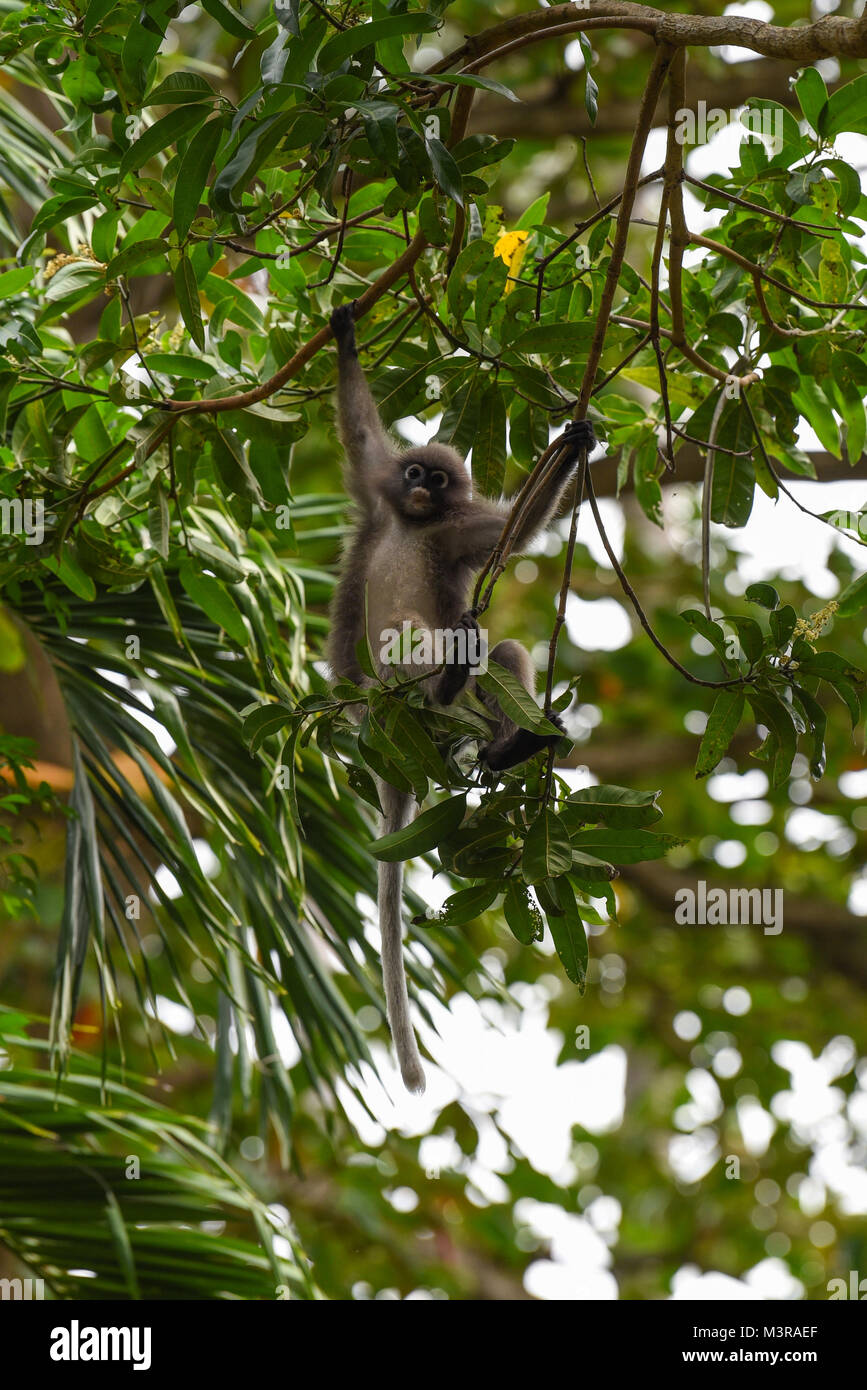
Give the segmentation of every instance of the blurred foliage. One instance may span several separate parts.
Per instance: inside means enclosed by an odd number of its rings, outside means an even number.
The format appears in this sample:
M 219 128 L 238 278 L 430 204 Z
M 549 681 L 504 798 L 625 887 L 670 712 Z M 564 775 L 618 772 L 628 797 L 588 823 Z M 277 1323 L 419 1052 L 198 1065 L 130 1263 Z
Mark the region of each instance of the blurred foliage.
M 684 1265 L 740 1275 L 768 1256 L 785 1260 L 810 1297 L 823 1297 L 826 1279 L 864 1266 L 863 1233 L 845 1198 L 866 1143 L 852 1038 L 863 1036 L 864 935 L 844 904 L 863 863 L 864 813 L 839 791 L 840 771 L 864 766 L 851 735 L 861 716 L 864 586 L 842 550 L 830 560 L 841 592 L 825 609 L 789 572 L 747 589 L 722 531 L 712 533 L 711 617 L 702 608 L 698 505 L 669 516 L 665 452 L 715 442 L 709 519 L 734 531 L 748 524 L 756 487 L 788 508 L 776 469 L 815 476 L 794 431 L 806 419 L 828 452 L 858 463 L 865 445 L 863 191 L 833 138 L 867 130 L 867 75 L 828 91 L 816 68 L 800 75 L 789 108 L 757 98 L 777 145 L 744 139 L 734 169 L 692 190 L 718 218 L 711 241 L 693 245 L 683 277 L 685 343 L 651 341 L 653 224 L 635 222 L 590 412 L 618 467 L 628 528 L 623 563 L 662 642 L 701 682 L 740 682 L 715 694 L 689 686 L 642 635 L 603 657 L 560 642 L 555 709 L 579 700 L 569 728 L 599 785 L 587 789 L 531 766 L 478 798 L 470 755 L 484 728 L 473 702 L 431 716 L 414 688 L 328 689 L 319 662 L 336 548 L 345 524 L 330 406 L 334 355 L 307 347 L 337 302 L 361 296 L 418 237 L 427 243 L 412 272 L 372 299 L 360 326 L 362 356 L 386 422 L 437 418 L 437 438 L 468 451 L 482 491 L 512 490 L 576 407 L 604 287 L 617 209 L 597 210 L 573 140 L 555 176 L 544 140 L 451 133 L 456 110 L 473 90 L 483 113 L 532 93 L 550 70 L 550 45 L 528 46 L 484 74 L 417 73 L 492 20 L 479 3 L 259 5 L 20 4 L 0 2 L 0 506 L 0 689 L 4 935 L 0 958 L 5 1002 L 46 1017 L 70 1124 L 65 1147 L 43 1109 L 54 1082 L 11 1042 L 0 1091 L 11 1127 L 16 1221 L 0 1224 L 4 1244 L 39 1270 L 53 1265 L 58 1294 L 176 1289 L 172 1249 L 136 1237 L 110 1148 L 59 1246 L 36 1176 L 79 1163 L 78 1146 L 103 1146 L 100 1106 L 83 1107 L 81 1048 L 102 1051 L 104 1098 L 161 1142 L 192 1120 L 161 1117 L 110 1068 L 161 1069 L 186 1111 L 207 1116 L 221 1183 L 233 1181 L 218 1152 L 292 1215 L 319 1291 L 334 1298 L 427 1289 L 455 1298 L 519 1298 L 526 1265 L 551 1253 L 531 1203 L 588 1214 L 609 1245 L 621 1297 L 661 1298 Z M 372 770 L 415 790 L 451 793 L 379 855 L 438 855 L 455 891 L 438 916 L 411 890 L 409 968 L 425 1015 L 465 988 L 505 1025 L 545 1005 L 564 1066 L 611 1047 L 628 1056 L 626 1115 L 600 1135 L 576 1125 L 563 1163 L 529 1162 L 506 1096 L 464 1096 L 450 1082 L 430 1126 L 451 1157 L 430 1167 L 424 1135 L 386 1133 L 369 1079 L 384 1057 L 377 952 L 360 919 L 374 886 Z M 673 886 L 683 878 L 779 889 L 803 902 L 781 933 L 674 925 Z M 500 582 L 489 620 L 531 643 L 547 641 L 562 562 L 547 552 Z M 31 642 L 56 681 L 74 775 L 69 807 L 60 810 L 58 770 L 40 748 L 39 699 L 23 732 L 2 701 L 4 681 L 46 679 Z M 595 32 L 579 101 L 587 112 L 640 97 L 649 63 L 642 43 Z M 308 1296 L 303 1254 L 286 1277 L 220 1237 L 242 1297 Z M 824 1088 L 812 1118 L 787 1107 L 784 1038 L 809 1047 Z M 693 778 L 747 767 L 761 725 L 765 794 L 729 806 Z M 178 1216 L 188 1189 L 164 1156 L 152 1216 L 183 1243 Z M 588 152 L 603 199 L 620 193 L 626 147 L 609 135 Z M 585 599 L 612 599 L 615 576 L 578 543 L 574 585 Z M 746 1103 L 775 1116 L 768 1148 L 749 1150 L 739 1118 Z M 786 835 L 788 819 L 810 800 L 822 822 L 807 846 Z M 514 1086 L 544 1124 L 548 1081 L 518 1072 Z M 719 874 L 719 844 L 736 841 L 746 856 L 735 873 Z M 217 1265 L 188 1286 L 192 1297 L 228 1288 Z M 266 1146 L 255 1166 L 236 1145 L 253 1127 Z M 756 382 L 730 394 L 720 379 L 761 366 Z M 619 1203 L 619 1241 L 605 1224 L 603 1196 Z M 95 1219 L 100 1231 L 92 1259 L 75 1246 Z M 551 970 L 538 900 L 563 967 Z M 700 1022 L 688 1042 L 672 1021 L 688 1011 Z M 777 23 L 801 19 L 800 5 L 777 4 Z M 732 1012 L 732 988 L 748 990 L 748 1013 Z M 360 728 L 345 711 L 361 698 L 369 707 Z M 93 1266 L 97 1283 L 65 1272 Z M 761 819 L 731 819 L 747 803 Z

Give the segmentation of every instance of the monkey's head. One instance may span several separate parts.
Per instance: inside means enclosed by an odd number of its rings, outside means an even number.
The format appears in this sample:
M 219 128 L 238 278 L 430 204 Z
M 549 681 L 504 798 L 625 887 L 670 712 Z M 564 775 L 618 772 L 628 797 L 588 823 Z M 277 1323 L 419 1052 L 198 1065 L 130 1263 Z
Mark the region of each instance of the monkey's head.
M 453 508 L 469 501 L 471 493 L 470 481 L 461 457 L 450 447 L 435 442 L 405 451 L 398 458 L 395 473 L 389 480 L 388 497 L 403 519 L 417 525 L 439 521 Z

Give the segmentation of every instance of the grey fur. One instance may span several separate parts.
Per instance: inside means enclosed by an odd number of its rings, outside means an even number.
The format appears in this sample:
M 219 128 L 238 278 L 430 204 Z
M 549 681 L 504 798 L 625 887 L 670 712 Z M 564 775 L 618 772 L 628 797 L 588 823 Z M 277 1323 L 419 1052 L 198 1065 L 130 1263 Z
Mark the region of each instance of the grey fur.
M 376 655 L 376 634 L 410 619 L 414 628 L 446 629 L 474 619 L 466 611 L 471 582 L 498 540 L 509 511 L 509 503 L 473 498 L 464 462 L 452 448 L 436 443 L 400 451 L 386 434 L 357 358 L 352 305 L 342 305 L 332 313 L 331 325 L 338 345 L 338 420 L 347 460 L 346 487 L 358 510 L 332 604 L 328 656 L 333 673 L 369 685 L 358 664 L 355 647 L 363 636 L 366 605 L 370 641 Z M 410 1091 L 424 1091 L 425 1080 L 410 1016 L 402 946 L 402 863 L 379 863 L 378 896 L 384 982 L 389 1023 L 404 1083 Z M 508 767 L 531 756 L 549 740 L 516 727 L 492 701 L 486 700 L 498 727 L 481 755 L 494 770 Z M 555 469 L 524 515 L 515 548 L 523 548 L 552 520 L 576 463 L 574 456 Z M 384 835 L 407 826 L 412 814 L 412 796 L 378 780 Z M 532 658 L 519 643 L 508 639 L 495 647 L 490 656 L 511 670 L 532 695 L 536 689 Z M 469 672 L 448 668 L 425 683 L 428 699 L 449 704 L 470 681 Z M 419 503 L 404 471 L 414 462 L 426 469 Z M 438 493 L 435 472 L 445 473 L 447 481 Z

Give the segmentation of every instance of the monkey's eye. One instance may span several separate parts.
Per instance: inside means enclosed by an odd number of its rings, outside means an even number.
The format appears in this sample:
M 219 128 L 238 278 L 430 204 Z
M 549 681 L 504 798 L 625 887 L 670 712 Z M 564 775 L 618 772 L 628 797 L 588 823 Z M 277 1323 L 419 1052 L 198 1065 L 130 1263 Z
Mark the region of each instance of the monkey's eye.
M 423 479 L 424 471 L 420 465 L 416 464 L 411 464 L 405 471 L 405 476 L 408 482 L 413 483 L 417 483 Z
M 448 482 L 448 477 L 446 473 L 440 470 L 436 470 L 430 476 L 430 481 L 433 486 L 437 488 L 444 488 Z

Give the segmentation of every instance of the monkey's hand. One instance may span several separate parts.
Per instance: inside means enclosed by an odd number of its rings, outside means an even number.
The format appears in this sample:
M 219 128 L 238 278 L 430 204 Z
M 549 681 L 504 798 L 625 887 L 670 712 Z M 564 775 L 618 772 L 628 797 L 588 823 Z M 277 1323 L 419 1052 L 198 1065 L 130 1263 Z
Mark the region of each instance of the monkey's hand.
M 588 456 L 596 446 L 597 442 L 591 420 L 585 419 L 569 421 L 561 437 L 563 445 L 562 466 L 571 467 L 578 459 L 582 451 L 586 448 Z
M 330 317 L 330 326 L 336 340 L 339 352 L 343 355 L 356 355 L 355 320 L 355 301 L 350 301 L 335 307 Z
M 450 704 L 465 686 L 469 678 L 470 668 L 477 663 L 479 651 L 479 626 L 475 616 L 467 610 L 453 626 L 454 640 L 447 663 L 436 688 L 436 701 L 441 704 Z
M 547 706 L 544 710 L 545 717 L 559 730 L 562 736 L 567 736 L 567 730 L 565 725 L 559 715 Z

